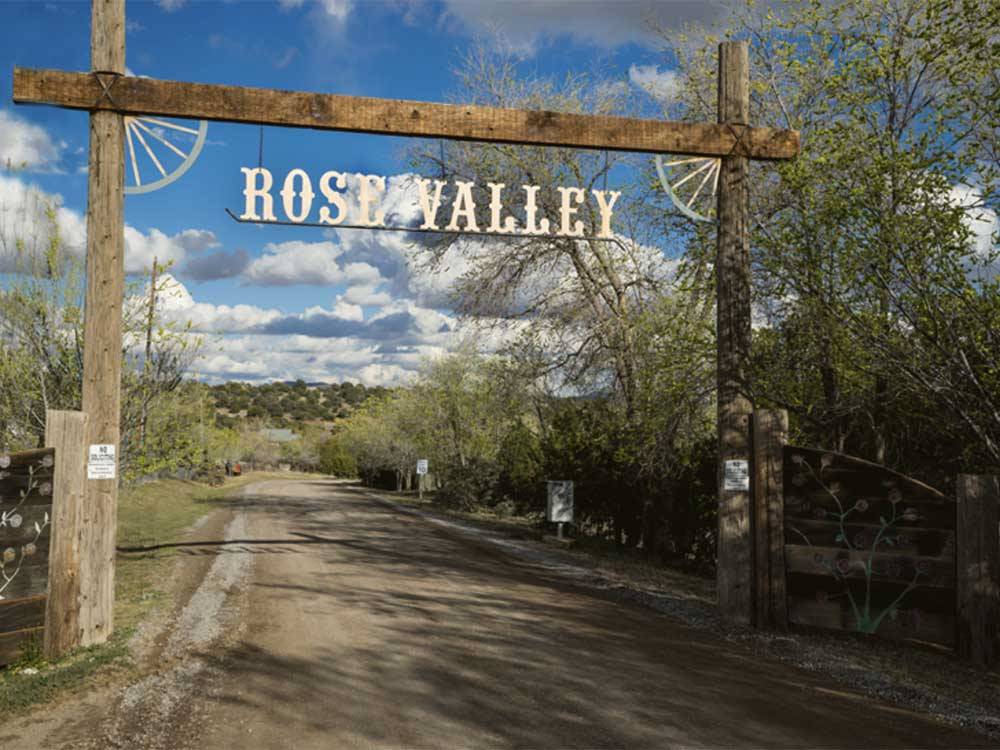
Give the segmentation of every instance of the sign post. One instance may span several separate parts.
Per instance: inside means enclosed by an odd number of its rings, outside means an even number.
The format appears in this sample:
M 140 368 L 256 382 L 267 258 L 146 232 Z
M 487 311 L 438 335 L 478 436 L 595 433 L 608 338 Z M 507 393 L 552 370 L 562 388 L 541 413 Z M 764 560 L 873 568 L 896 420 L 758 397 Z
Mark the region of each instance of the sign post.
M 574 523 L 574 485 L 572 480 L 548 480 L 547 485 L 547 520 L 557 524 L 557 539 L 564 540 L 564 528 L 566 523 Z
M 751 337 L 750 272 L 748 217 L 748 196 L 749 154 L 739 141 L 731 154 L 723 157 L 719 177 L 716 273 L 717 315 L 717 347 L 718 513 L 717 583 L 719 612 L 729 623 L 750 624 L 753 614 L 753 541 L 751 535 L 751 499 L 748 471 L 750 456 L 750 422 L 753 406 L 746 396 Z M 718 67 L 718 121 L 735 133 L 742 134 L 749 128 L 749 59 L 747 42 L 737 41 L 720 43 Z
M 418 459 L 416 467 L 416 472 L 418 476 L 418 482 L 419 498 L 422 502 L 423 497 L 424 481 L 424 477 L 428 472 L 429 463 L 427 459 Z

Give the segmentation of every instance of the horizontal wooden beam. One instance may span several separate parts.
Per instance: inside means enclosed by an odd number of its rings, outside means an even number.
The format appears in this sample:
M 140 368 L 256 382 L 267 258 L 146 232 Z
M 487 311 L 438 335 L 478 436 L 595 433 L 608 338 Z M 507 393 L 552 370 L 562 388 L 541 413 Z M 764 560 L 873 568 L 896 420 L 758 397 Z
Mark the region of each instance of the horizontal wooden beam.
M 110 110 L 129 115 L 156 115 L 230 122 L 448 139 L 605 150 L 721 156 L 738 154 L 757 159 L 788 159 L 799 153 L 799 135 L 797 131 L 708 123 L 692 123 L 423 102 L 170 81 L 123 76 L 111 82 L 106 92 L 96 74 L 20 68 L 14 68 L 13 100 L 21 104 L 46 104 L 85 110 Z

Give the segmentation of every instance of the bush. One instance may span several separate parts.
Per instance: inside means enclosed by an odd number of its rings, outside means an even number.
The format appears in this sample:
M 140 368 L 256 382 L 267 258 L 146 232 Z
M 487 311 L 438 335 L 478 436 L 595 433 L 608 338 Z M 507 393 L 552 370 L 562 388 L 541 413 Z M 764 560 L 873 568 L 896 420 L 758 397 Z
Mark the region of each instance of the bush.
M 319 453 L 319 468 L 324 473 L 339 477 L 354 478 L 358 476 L 358 467 L 354 457 L 345 447 L 342 440 L 335 436 L 327 440 L 321 445 Z
M 492 507 L 500 498 L 495 494 L 501 469 L 495 462 L 474 458 L 467 461 L 465 466 L 457 465 L 449 467 L 440 477 L 441 484 L 436 497 L 446 505 L 466 510 L 470 510 L 479 507 Z

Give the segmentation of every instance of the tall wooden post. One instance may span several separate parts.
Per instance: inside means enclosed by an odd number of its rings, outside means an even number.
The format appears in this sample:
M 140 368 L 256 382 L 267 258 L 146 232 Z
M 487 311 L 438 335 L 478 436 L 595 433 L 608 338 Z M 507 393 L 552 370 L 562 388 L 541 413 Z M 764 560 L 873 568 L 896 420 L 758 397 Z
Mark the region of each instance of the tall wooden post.
M 82 563 L 85 551 L 82 545 L 88 515 L 85 511 L 86 472 L 85 467 L 87 424 L 87 415 L 81 412 L 48 410 L 46 414 L 45 438 L 46 446 L 55 449 L 54 459 L 51 527 L 44 641 L 45 658 L 54 659 L 77 647 L 85 639 L 81 627 L 81 579 Z
M 716 258 L 718 426 L 719 452 L 717 589 L 720 615 L 731 623 L 750 624 L 753 614 L 752 584 L 753 578 L 750 487 L 737 480 L 749 465 L 751 403 L 744 395 L 750 350 L 751 327 L 747 181 L 749 169 L 749 160 L 738 139 L 733 154 L 723 158 L 719 177 L 717 254 Z M 719 46 L 718 120 L 740 135 L 746 127 L 749 119 L 749 64 L 747 42 L 724 42 Z M 727 467 L 730 479 L 726 481 Z
M 755 625 L 761 628 L 771 627 L 783 630 L 787 628 L 787 614 L 784 547 L 783 451 L 788 439 L 788 413 L 784 410 L 760 409 L 753 413 L 753 490 L 754 520 L 753 529 L 755 549 L 755 582 L 754 597 L 756 610 Z
M 122 114 L 110 111 L 91 111 L 90 118 L 88 201 L 87 210 L 87 281 L 85 309 L 82 410 L 88 415 L 87 445 L 113 445 L 118 458 L 122 351 L 122 310 L 124 286 L 124 123 Z M 80 575 L 94 574 L 95 580 L 81 580 L 82 596 L 94 598 L 84 602 L 80 616 L 92 619 L 82 623 L 83 632 L 91 637 L 83 645 L 105 641 L 113 629 L 114 582 L 117 510 L 117 478 L 86 480 L 86 508 L 93 522 L 86 525 L 82 544 L 87 557 Z M 91 68 L 105 88 L 102 95 L 114 98 L 114 78 L 125 73 L 125 0 L 92 0 Z
M 957 510 L 956 538 L 957 556 L 957 619 L 956 650 L 960 655 L 986 667 L 1000 660 L 1000 531 L 1000 483 L 997 476 L 959 475 L 956 488 Z

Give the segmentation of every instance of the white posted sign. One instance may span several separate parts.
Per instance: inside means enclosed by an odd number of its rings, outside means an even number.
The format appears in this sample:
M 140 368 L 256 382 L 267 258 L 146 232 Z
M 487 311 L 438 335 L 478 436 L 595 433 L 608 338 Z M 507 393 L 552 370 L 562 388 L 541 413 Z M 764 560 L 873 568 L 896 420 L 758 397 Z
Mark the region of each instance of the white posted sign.
M 746 460 L 726 460 L 724 464 L 724 491 L 749 491 L 750 486 L 749 481 L 749 462 Z
M 89 448 L 87 470 L 87 478 L 93 480 L 116 479 L 116 448 L 114 444 L 91 444 Z
M 574 517 L 574 486 L 572 481 L 566 480 L 548 480 L 547 485 L 548 492 L 547 513 L 547 521 L 559 523 L 573 523 Z
M 419 475 L 426 475 L 428 472 L 428 459 L 418 459 L 416 467 L 416 473 Z

